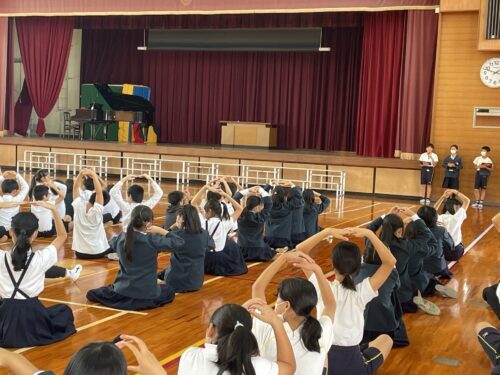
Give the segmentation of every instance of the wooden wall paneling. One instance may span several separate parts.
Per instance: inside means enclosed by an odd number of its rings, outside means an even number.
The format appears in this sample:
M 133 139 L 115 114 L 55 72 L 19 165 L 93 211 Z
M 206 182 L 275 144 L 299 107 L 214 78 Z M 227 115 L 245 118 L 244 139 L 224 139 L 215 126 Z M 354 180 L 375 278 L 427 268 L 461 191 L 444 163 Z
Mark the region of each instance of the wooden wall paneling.
M 68 166 L 69 164 L 69 171 L 72 172 L 74 168 L 75 162 L 78 158 L 75 159 L 74 155 L 84 155 L 86 150 L 81 149 L 59 148 L 51 148 L 51 151 L 56 153 L 69 154 L 67 155 L 56 156 L 56 160 L 58 164 L 66 164 L 65 166 L 57 167 L 57 169 L 63 171 L 67 171 Z
M 16 156 L 16 146 L 14 145 L 3 145 L 1 146 L 0 159 L 0 166 L 5 167 L 16 167 L 16 161 L 17 163 Z
M 439 9 L 441 13 L 450 12 L 461 12 L 474 11 L 478 11 L 480 7 L 480 0 L 441 0 L 440 3 Z
M 408 170 L 385 168 L 376 168 L 375 189 L 375 194 L 381 194 L 407 196 L 419 196 L 420 180 L 420 170 Z
M 86 153 L 87 155 L 106 156 L 111 157 L 109 158 L 108 159 L 108 174 L 112 174 L 117 175 L 121 172 L 118 170 L 122 168 L 122 163 L 121 158 L 122 154 L 121 152 L 113 151 L 88 150 L 87 148 Z
M 17 161 L 25 160 L 24 159 L 24 152 L 27 151 L 37 151 L 50 152 L 50 148 L 48 147 L 34 146 L 23 146 L 19 145 L 18 147 L 17 145 Z
M 327 174 L 327 166 L 319 164 L 311 164 L 289 163 L 283 163 L 283 168 L 299 168 L 308 169 L 310 168 L 320 170 L 313 173 L 317 174 Z M 297 181 L 301 181 L 306 180 L 307 176 L 307 172 L 299 170 L 283 170 L 283 178 L 288 180 Z M 312 181 L 320 181 L 320 177 L 315 176 Z M 323 189 L 326 186 L 322 186 Z
M 375 169 L 371 167 L 362 167 L 340 166 L 328 165 L 328 174 L 333 174 L 333 171 L 346 171 L 346 192 L 366 193 L 371 194 L 373 193 L 373 184 L 375 172 Z
M 451 13 L 441 14 L 441 29 L 438 54 L 438 62 L 436 69 L 434 112 L 432 128 L 432 140 L 436 147 L 436 151 L 441 161 L 447 155 L 451 144 L 458 144 L 464 167 L 461 173 L 460 188 L 467 196 L 472 197 L 475 171 L 472 165 L 473 159 L 479 155 L 480 150 L 483 145 L 489 145 L 492 149 L 490 156 L 498 165 L 500 158 L 500 129 L 485 129 L 472 127 L 473 114 L 473 107 L 498 107 L 500 102 L 500 90 L 488 88 L 480 81 L 479 72 L 484 61 L 500 54 L 496 52 L 477 51 L 478 15 L 477 11 L 468 13 Z M 489 181 L 489 189 L 486 198 L 487 202 L 500 202 L 500 173 L 494 170 Z M 444 175 L 443 167 L 439 167 L 436 171 L 433 187 L 433 197 L 437 198 L 443 191 L 441 186 Z
M 161 159 L 166 160 L 171 160 L 175 162 L 162 162 L 163 170 L 167 170 L 171 172 L 162 172 L 161 174 L 162 178 L 176 179 L 176 172 L 182 172 L 182 168 L 180 164 L 174 161 L 193 161 L 191 171 L 195 173 L 192 174 L 193 178 L 198 178 L 198 170 L 196 167 L 198 160 L 199 162 L 199 157 L 195 156 L 187 156 L 165 155 L 161 154 Z
M 252 183 L 258 182 L 259 184 L 263 184 L 268 182 L 265 176 L 269 176 L 269 180 L 273 178 L 273 172 L 270 168 L 278 167 L 282 167 L 282 162 L 271 161 L 253 160 L 241 160 L 241 164 L 245 166 L 249 166 L 253 171 L 257 170 L 258 171 L 263 171 L 258 174 L 260 180 L 255 180 L 257 173 L 253 172 L 249 174 L 249 182 Z M 258 166 L 262 166 L 262 168 L 258 168 Z
M 239 160 L 237 159 L 214 158 L 203 157 L 200 157 L 200 162 L 207 163 L 233 164 L 235 165 L 219 165 L 219 174 L 221 175 L 234 176 L 239 176 L 240 171 L 239 170 Z

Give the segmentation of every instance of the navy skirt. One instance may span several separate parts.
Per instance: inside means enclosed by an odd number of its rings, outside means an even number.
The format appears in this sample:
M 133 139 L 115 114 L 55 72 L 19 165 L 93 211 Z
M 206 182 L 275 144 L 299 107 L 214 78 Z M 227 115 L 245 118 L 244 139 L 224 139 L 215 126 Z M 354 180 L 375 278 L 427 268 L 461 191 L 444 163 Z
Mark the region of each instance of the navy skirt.
M 110 285 L 106 287 L 101 287 L 96 289 L 92 289 L 88 291 L 86 296 L 89 301 L 101 303 L 106 306 L 118 309 L 134 311 L 149 309 L 160 307 L 173 301 L 175 297 L 175 290 L 170 285 L 166 284 L 167 285 L 160 285 L 161 291 L 160 295 L 154 299 L 145 299 L 133 298 L 122 295 L 114 291 L 114 285 Z
M 223 250 L 221 251 L 207 251 L 205 258 L 205 273 L 207 274 L 221 276 L 236 276 L 248 273 L 248 269 L 239 246 L 233 241 L 228 239 Z
M 265 244 L 263 247 L 240 247 L 242 255 L 246 261 L 268 261 L 274 258 L 276 251 L 272 249 L 269 245 Z
M 26 299 L 6 299 L 0 300 L 0 347 L 17 348 L 36 346 L 47 345 L 60 341 L 75 333 L 74 319 L 72 311 L 69 307 L 63 304 L 58 304 L 48 307 L 43 306 L 37 297 Z
M 272 249 L 283 248 L 287 247 L 290 251 L 293 247 L 293 245 L 290 239 L 286 238 L 274 237 L 265 237 L 264 239 L 265 243 L 271 247 Z

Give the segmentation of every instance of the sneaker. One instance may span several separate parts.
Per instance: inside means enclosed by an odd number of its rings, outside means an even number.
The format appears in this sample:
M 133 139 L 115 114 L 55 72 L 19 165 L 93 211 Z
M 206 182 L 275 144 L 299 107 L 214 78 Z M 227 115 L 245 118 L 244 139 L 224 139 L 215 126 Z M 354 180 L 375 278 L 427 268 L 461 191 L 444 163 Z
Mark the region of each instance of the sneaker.
M 118 253 L 113 252 L 108 254 L 107 253 L 107 257 L 109 260 L 118 261 L 119 259 L 119 258 L 117 254 Z
M 475 201 L 471 206 L 471 207 L 476 208 L 479 206 L 479 201 Z
M 435 287 L 436 291 L 440 293 L 442 296 L 451 298 L 456 299 L 458 298 L 458 292 L 451 288 L 445 285 L 439 284 L 438 283 Z
M 481 209 L 485 206 L 483 206 L 483 201 L 479 201 L 477 208 Z
M 83 267 L 79 264 L 78 264 L 72 269 L 67 269 L 67 277 L 69 278 L 74 282 L 78 279 L 82 271 Z
M 418 291 L 418 295 L 413 298 L 413 302 L 423 311 L 428 314 L 438 316 L 440 315 L 440 310 L 438 306 L 433 303 L 429 301 L 424 299 L 421 295 L 420 291 Z
M 431 202 L 431 200 L 430 199 L 426 199 L 426 203 L 428 206 Z
M 426 201 L 426 199 L 422 199 L 419 201 L 421 205 L 425 205 Z

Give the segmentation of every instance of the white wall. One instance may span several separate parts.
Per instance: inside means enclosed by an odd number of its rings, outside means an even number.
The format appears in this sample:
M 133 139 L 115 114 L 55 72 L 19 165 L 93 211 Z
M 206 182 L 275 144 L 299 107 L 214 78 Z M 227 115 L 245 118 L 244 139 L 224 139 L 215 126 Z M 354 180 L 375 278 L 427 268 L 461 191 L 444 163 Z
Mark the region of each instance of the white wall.
M 48 134 L 58 134 L 62 133 L 63 111 L 71 111 L 79 108 L 80 98 L 80 71 L 81 51 L 82 31 L 76 28 L 73 32 L 72 42 L 67 69 L 59 97 L 51 113 L 46 117 L 45 122 L 46 130 Z M 23 84 L 24 76 L 17 36 L 14 32 L 14 56 L 15 60 L 14 69 L 14 100 L 17 101 Z M 30 120 L 30 135 L 34 135 L 38 118 L 34 110 Z

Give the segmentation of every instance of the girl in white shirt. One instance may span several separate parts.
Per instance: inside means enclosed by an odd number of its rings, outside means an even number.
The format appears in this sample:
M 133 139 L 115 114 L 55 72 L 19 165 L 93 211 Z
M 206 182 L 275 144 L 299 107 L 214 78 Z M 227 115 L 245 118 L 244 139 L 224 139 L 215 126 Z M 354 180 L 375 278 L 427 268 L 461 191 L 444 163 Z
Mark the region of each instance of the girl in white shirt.
M 327 228 L 299 245 L 296 250 L 300 251 L 309 252 L 320 239 L 326 239 L 332 237 L 344 240 L 335 245 L 332 251 L 332 262 L 335 272 L 335 280 L 330 284 L 335 299 L 336 307 L 333 323 L 333 344 L 328 354 L 328 375 L 346 375 L 373 374 L 380 367 L 392 348 L 392 339 L 387 335 L 381 335 L 369 343 L 369 347 L 362 351 L 359 346 L 363 336 L 364 326 L 364 311 L 367 304 L 378 295 L 378 290 L 384 283 L 390 275 L 396 264 L 395 258 L 374 232 L 365 228 L 351 228 L 342 230 L 331 228 Z M 382 263 L 372 276 L 363 280 L 360 284 L 354 285 L 353 276 L 359 272 L 361 265 L 361 255 L 359 247 L 354 243 L 346 241 L 346 236 L 365 237 L 372 243 Z M 315 273 L 309 279 L 319 291 L 319 282 Z M 319 316 L 322 315 L 324 302 L 320 300 L 317 310 Z
M 214 312 L 206 332 L 206 342 L 204 348 L 192 347 L 182 354 L 179 365 L 178 375 L 238 375 L 242 374 L 249 375 L 292 375 L 295 370 L 295 362 L 292 349 L 281 321 L 269 306 L 262 301 L 254 300 L 249 304 L 248 311 L 240 305 L 230 304 L 223 305 Z M 252 316 L 270 324 L 273 328 L 277 344 L 277 361 L 271 361 L 258 355 L 259 349 L 255 337 L 252 333 Z
M 284 322 L 285 330 L 292 346 L 297 366 L 294 375 L 319 375 L 323 373 L 325 360 L 333 340 L 333 319 L 335 308 L 335 301 L 328 281 L 319 266 L 309 257 L 303 253 L 283 253 L 261 274 L 252 287 L 252 297 L 266 301 L 266 288 L 283 265 L 288 263 L 304 270 L 307 276 L 315 274 L 318 280 L 324 306 L 322 315 L 318 315 L 318 319 L 313 317 L 312 313 L 318 302 L 318 295 L 313 284 L 308 280 L 300 278 L 289 278 L 282 280 L 278 287 L 275 309 Z M 276 360 L 276 340 L 271 326 L 254 318 L 252 331 L 258 340 L 260 355 L 270 360 Z M 306 246 L 314 246 L 313 242 L 308 242 Z
M 194 206 L 198 208 L 202 228 L 207 230 L 210 236 L 214 240 L 215 246 L 213 249 L 207 249 L 205 260 L 205 273 L 220 276 L 236 276 L 245 274 L 249 271 L 239 247 L 236 242 L 227 238 L 228 233 L 232 230 L 234 221 L 237 220 L 243 210 L 241 206 L 229 195 L 223 191 L 216 191 L 213 187 L 206 185 L 196 194 L 191 203 Z M 207 190 L 209 191 L 216 192 L 231 203 L 235 211 L 230 216 L 226 221 L 222 216 L 222 208 L 220 202 L 213 199 L 209 199 L 201 210 L 200 203 Z
M 57 261 L 57 249 L 64 245 L 66 238 L 66 232 L 55 206 L 45 202 L 35 202 L 35 204 L 52 210 L 56 224 L 57 238 L 46 248 L 41 250 L 33 251 L 31 247 L 32 241 L 36 238 L 38 229 L 38 220 L 32 213 L 24 212 L 18 213 L 12 220 L 10 232 L 14 243 L 13 249 L 0 255 L 0 323 L 0 347 L 26 347 L 50 344 L 62 340 L 76 332 L 73 322 L 73 315 L 71 310 L 68 306 L 61 304 L 54 305 L 47 308 L 42 305 L 38 299 L 38 295 L 43 291 L 45 274 Z
M 14 171 L 5 171 L 0 177 L 1 194 L 0 195 L 0 202 L 23 202 L 28 194 L 29 186 L 23 177 Z M 18 205 L 7 207 L 0 209 L 0 243 L 7 241 L 10 237 L 9 232 L 11 220 L 19 211 Z

